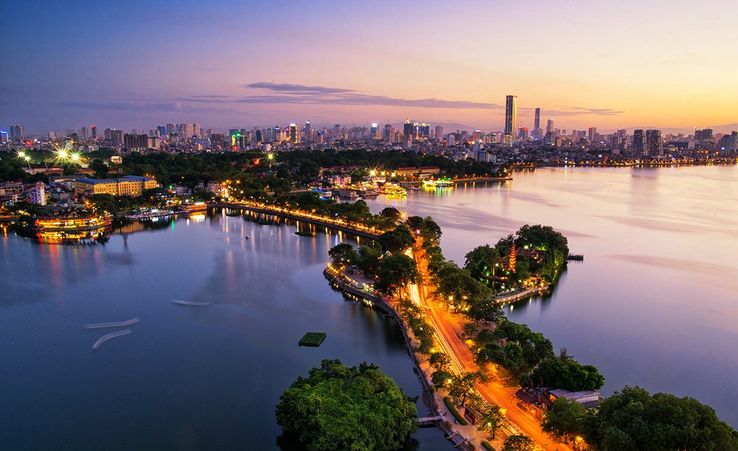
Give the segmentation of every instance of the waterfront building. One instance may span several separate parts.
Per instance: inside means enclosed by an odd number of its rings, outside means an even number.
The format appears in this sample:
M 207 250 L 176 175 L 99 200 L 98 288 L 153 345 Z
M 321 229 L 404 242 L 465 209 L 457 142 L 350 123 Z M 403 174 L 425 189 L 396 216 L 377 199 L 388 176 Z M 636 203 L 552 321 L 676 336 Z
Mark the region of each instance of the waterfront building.
M 643 129 L 636 129 L 633 133 L 632 144 L 631 148 L 633 153 L 637 155 L 644 155 L 646 147 L 645 144 L 645 137 Z
M 25 196 L 31 203 L 42 206 L 46 205 L 46 195 L 44 182 L 38 182 L 34 183 L 27 187 L 25 192 Z
M 517 129 L 517 96 L 511 95 L 506 95 L 504 132 L 506 144 L 511 144 Z
M 138 197 L 146 190 L 160 187 L 155 179 L 143 176 L 124 176 L 124 177 L 112 179 L 96 179 L 84 178 L 78 179 L 75 183 L 75 193 L 87 195 L 100 194 L 110 194 L 116 196 L 125 196 Z
M 699 129 L 695 130 L 695 140 L 696 144 L 702 148 L 710 149 L 714 146 L 713 135 L 713 129 L 709 128 Z
M 663 154 L 663 142 L 661 130 L 646 130 L 646 151 L 649 156 L 659 156 Z

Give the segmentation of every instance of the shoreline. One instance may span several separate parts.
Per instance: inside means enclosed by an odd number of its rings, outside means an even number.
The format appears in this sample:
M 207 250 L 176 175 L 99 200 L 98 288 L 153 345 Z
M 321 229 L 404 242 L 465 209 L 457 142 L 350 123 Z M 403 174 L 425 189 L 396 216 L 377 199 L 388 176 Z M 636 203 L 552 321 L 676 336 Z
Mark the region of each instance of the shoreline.
M 444 433 L 446 439 L 450 441 L 456 449 L 471 450 L 476 449 L 471 440 L 459 431 L 459 425 L 453 422 L 453 416 L 449 411 L 441 397 L 432 385 L 428 372 L 423 366 L 414 349 L 406 324 L 392 306 L 381 296 L 368 293 L 347 283 L 342 279 L 347 277 L 329 266 L 324 269 L 323 274 L 333 288 L 337 290 L 350 299 L 362 303 L 368 307 L 374 308 L 391 316 L 399 326 L 408 352 L 412 360 L 414 369 L 420 381 L 423 394 L 427 395 L 430 402 L 429 408 L 432 414 L 441 418 L 433 423 Z

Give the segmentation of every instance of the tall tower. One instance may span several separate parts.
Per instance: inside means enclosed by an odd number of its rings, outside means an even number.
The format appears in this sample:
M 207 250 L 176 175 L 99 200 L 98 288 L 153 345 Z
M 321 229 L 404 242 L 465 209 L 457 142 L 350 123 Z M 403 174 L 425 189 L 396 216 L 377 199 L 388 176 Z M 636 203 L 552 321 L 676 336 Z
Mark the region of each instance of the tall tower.
M 517 96 L 511 95 L 506 96 L 505 119 L 505 124 L 504 131 L 505 139 L 506 143 L 512 143 L 515 134 L 517 130 Z
M 645 137 L 643 129 L 637 129 L 633 131 L 632 147 L 632 151 L 637 155 L 644 155 L 646 150 L 645 143 Z

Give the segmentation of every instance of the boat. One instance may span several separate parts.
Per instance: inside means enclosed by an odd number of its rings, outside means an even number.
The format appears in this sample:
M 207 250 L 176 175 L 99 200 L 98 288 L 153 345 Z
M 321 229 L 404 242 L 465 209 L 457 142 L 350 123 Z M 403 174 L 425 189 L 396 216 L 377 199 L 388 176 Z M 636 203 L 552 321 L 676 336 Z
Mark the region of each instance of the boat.
M 397 185 L 385 185 L 383 190 L 384 196 L 395 197 L 404 197 L 407 195 L 407 191 L 403 188 Z
M 141 320 L 138 318 L 134 318 L 124 321 L 117 322 L 97 323 L 93 323 L 87 324 L 83 327 L 88 330 L 95 329 L 106 328 L 125 327 L 130 326 L 139 322 Z
M 372 189 L 369 189 L 361 191 L 361 197 L 364 198 L 372 199 L 378 197 L 379 193 L 376 190 Z

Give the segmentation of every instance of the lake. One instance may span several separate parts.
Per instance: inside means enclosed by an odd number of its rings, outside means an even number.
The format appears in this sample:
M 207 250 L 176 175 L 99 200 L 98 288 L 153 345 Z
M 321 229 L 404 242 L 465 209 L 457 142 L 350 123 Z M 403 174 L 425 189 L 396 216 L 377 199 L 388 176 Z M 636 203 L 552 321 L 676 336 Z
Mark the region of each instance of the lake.
M 643 169 L 549 168 L 513 173 L 514 180 L 507 183 L 467 185 L 445 190 L 410 192 L 406 200 L 379 198 L 369 203 L 375 212 L 390 204 L 412 215 L 433 216 L 444 230 L 441 242 L 445 255 L 463 266 L 465 254 L 479 244 L 493 243 L 527 223 L 550 225 L 567 235 L 572 253 L 585 255 L 584 263 L 571 262 L 551 298 L 532 300 L 506 307 L 507 316 L 549 336 L 556 349 L 564 347 L 580 361 L 598 366 L 606 377 L 605 394 L 629 385 L 693 397 L 714 407 L 721 419 L 738 428 L 738 223 L 738 168 L 717 166 Z
M 163 229 L 112 236 L 108 244 L 95 246 L 45 246 L 11 235 L 0 238 L 0 417 L 0 442 L 6 450 L 68 449 L 72 450 L 197 449 L 276 449 L 280 430 L 273 415 L 281 392 L 323 359 L 339 358 L 346 364 L 375 363 L 396 380 L 409 396 L 420 396 L 421 389 L 398 326 L 390 319 L 357 303 L 345 301 L 322 276 L 329 248 L 340 241 L 339 235 L 296 236 L 294 225 L 259 225 L 243 218 L 220 214 L 167 223 Z M 137 316 L 141 322 L 130 327 L 133 334 L 111 340 L 94 353 L 91 346 L 100 336 L 115 329 L 84 330 L 87 323 L 127 320 Z M 453 450 L 437 428 L 419 430 L 415 436 L 421 450 Z M 326 331 L 328 339 L 318 348 L 298 347 L 298 341 L 306 331 Z M 191 307 L 172 304 L 172 299 L 215 303 L 209 307 Z M 420 400 L 419 415 L 428 413 Z

